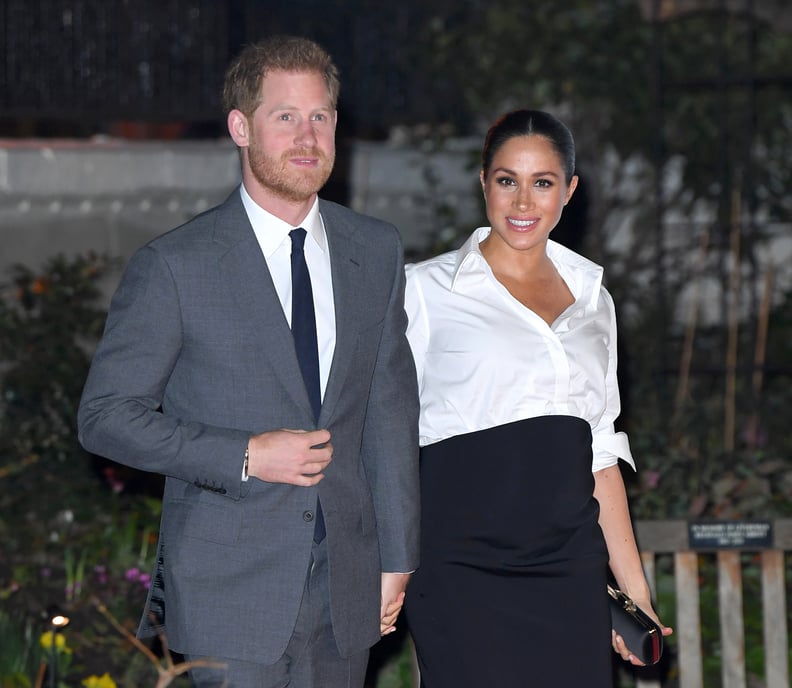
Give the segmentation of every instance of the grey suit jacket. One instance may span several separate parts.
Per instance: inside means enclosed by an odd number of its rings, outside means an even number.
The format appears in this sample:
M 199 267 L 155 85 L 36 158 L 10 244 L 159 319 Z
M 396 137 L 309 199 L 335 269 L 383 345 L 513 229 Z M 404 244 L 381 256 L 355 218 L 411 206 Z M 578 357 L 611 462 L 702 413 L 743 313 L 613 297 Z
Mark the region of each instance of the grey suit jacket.
M 331 611 L 338 647 L 343 656 L 369 647 L 379 639 L 380 572 L 409 572 L 418 566 L 417 383 L 405 329 L 402 243 L 394 226 L 320 200 L 330 253 L 337 326 L 335 351 L 319 422 L 315 423 L 294 351 L 293 340 L 265 262 L 237 190 L 222 204 L 144 246 L 131 260 L 111 304 L 105 331 L 94 357 L 78 412 L 79 437 L 85 449 L 130 466 L 166 475 L 162 521 L 154 577 L 140 633 L 155 631 L 147 622 L 149 610 L 157 615 L 171 647 L 178 652 L 270 663 L 281 657 L 294 627 L 310 557 L 314 525 L 310 519 L 319 493 L 327 527 Z M 250 435 L 275 429 L 326 427 L 331 432 L 334 455 L 323 482 L 311 488 L 241 479 L 244 453 Z

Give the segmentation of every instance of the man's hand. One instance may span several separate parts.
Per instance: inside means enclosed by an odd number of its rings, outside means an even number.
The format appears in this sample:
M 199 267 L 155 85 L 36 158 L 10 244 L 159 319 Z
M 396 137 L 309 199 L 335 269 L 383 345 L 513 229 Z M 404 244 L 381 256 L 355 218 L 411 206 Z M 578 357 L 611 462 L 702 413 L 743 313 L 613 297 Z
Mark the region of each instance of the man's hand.
M 405 591 L 411 574 L 391 573 L 382 573 L 381 586 L 381 635 L 384 636 L 396 630 L 395 622 L 402 608 L 405 597 Z
M 308 487 L 315 485 L 324 478 L 323 472 L 332 459 L 332 446 L 330 442 L 330 432 L 325 429 L 312 431 L 283 429 L 264 433 L 251 437 L 248 446 L 248 475 L 271 483 L 284 483 Z

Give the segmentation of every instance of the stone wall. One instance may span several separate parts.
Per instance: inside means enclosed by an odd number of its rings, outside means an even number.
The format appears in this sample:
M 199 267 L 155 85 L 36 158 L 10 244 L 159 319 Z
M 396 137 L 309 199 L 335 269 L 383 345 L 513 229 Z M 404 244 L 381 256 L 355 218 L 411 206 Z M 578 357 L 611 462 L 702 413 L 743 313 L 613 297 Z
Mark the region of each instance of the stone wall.
M 135 250 L 154 237 L 223 200 L 239 182 L 239 159 L 232 141 L 156 141 L 140 142 L 109 139 L 89 142 L 40 140 L 0 141 L 0 281 L 8 267 L 19 262 L 35 269 L 54 254 L 72 255 L 92 251 L 127 261 Z M 401 231 L 407 252 L 418 253 L 440 233 L 450 214 L 473 224 L 478 217 L 478 184 L 475 171 L 469 170 L 467 141 L 447 144 L 441 152 L 426 152 L 411 146 L 388 143 L 354 142 L 349 149 L 350 205 L 356 210 L 392 221 Z
M 351 206 L 358 211 L 388 220 L 399 228 L 408 254 L 419 253 L 451 236 L 464 235 L 475 228 L 482 218 L 482 198 L 478 175 L 478 152 L 480 141 L 472 139 L 446 139 L 441 146 L 430 146 L 399 140 L 397 136 L 386 142 L 355 141 L 352 148 L 350 172 Z
M 152 238 L 219 202 L 239 183 L 239 164 L 236 149 L 230 141 L 204 142 L 126 142 L 113 140 L 93 142 L 31 141 L 0 141 L 0 269 L 4 273 L 11 264 L 22 263 L 34 269 L 51 256 L 60 253 L 70 256 L 91 251 L 127 260 L 136 249 Z M 115 288 L 116 274 L 107 288 Z

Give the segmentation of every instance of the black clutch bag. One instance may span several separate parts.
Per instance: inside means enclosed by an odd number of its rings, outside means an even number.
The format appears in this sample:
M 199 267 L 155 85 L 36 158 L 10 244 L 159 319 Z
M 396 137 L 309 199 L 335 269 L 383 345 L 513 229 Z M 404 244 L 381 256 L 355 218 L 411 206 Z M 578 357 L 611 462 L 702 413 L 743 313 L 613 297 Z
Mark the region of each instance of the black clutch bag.
M 647 665 L 655 664 L 660 660 L 663 649 L 663 638 L 660 626 L 634 603 L 632 599 L 622 592 L 608 585 L 607 590 L 609 596 L 612 624 L 613 629 L 623 638 L 626 645 L 637 658 Z

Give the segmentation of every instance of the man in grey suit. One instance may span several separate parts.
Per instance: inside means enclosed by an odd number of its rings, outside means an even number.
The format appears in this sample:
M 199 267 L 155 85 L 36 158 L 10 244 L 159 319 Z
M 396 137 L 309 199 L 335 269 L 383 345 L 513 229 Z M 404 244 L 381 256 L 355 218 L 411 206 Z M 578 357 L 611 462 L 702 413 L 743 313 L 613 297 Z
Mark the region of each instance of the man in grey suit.
M 111 304 L 105 331 L 94 357 L 79 409 L 79 437 L 86 449 L 130 466 L 166 475 L 162 520 L 155 571 L 140 633 L 165 632 L 170 647 L 192 661 L 218 659 L 225 669 L 202 668 L 190 672 L 196 686 L 335 688 L 362 687 L 370 646 L 394 628 L 411 570 L 417 568 L 418 502 L 416 374 L 405 334 L 403 256 L 395 227 L 316 197 L 334 163 L 338 73 L 329 56 L 315 43 L 301 38 L 277 37 L 246 47 L 227 73 L 224 95 L 229 133 L 241 152 L 242 184 L 224 203 L 144 246 L 131 260 Z M 303 287 L 292 287 L 292 229 L 301 228 L 315 314 L 314 357 L 318 357 L 316 416 L 292 331 L 292 301 L 302 300 Z

